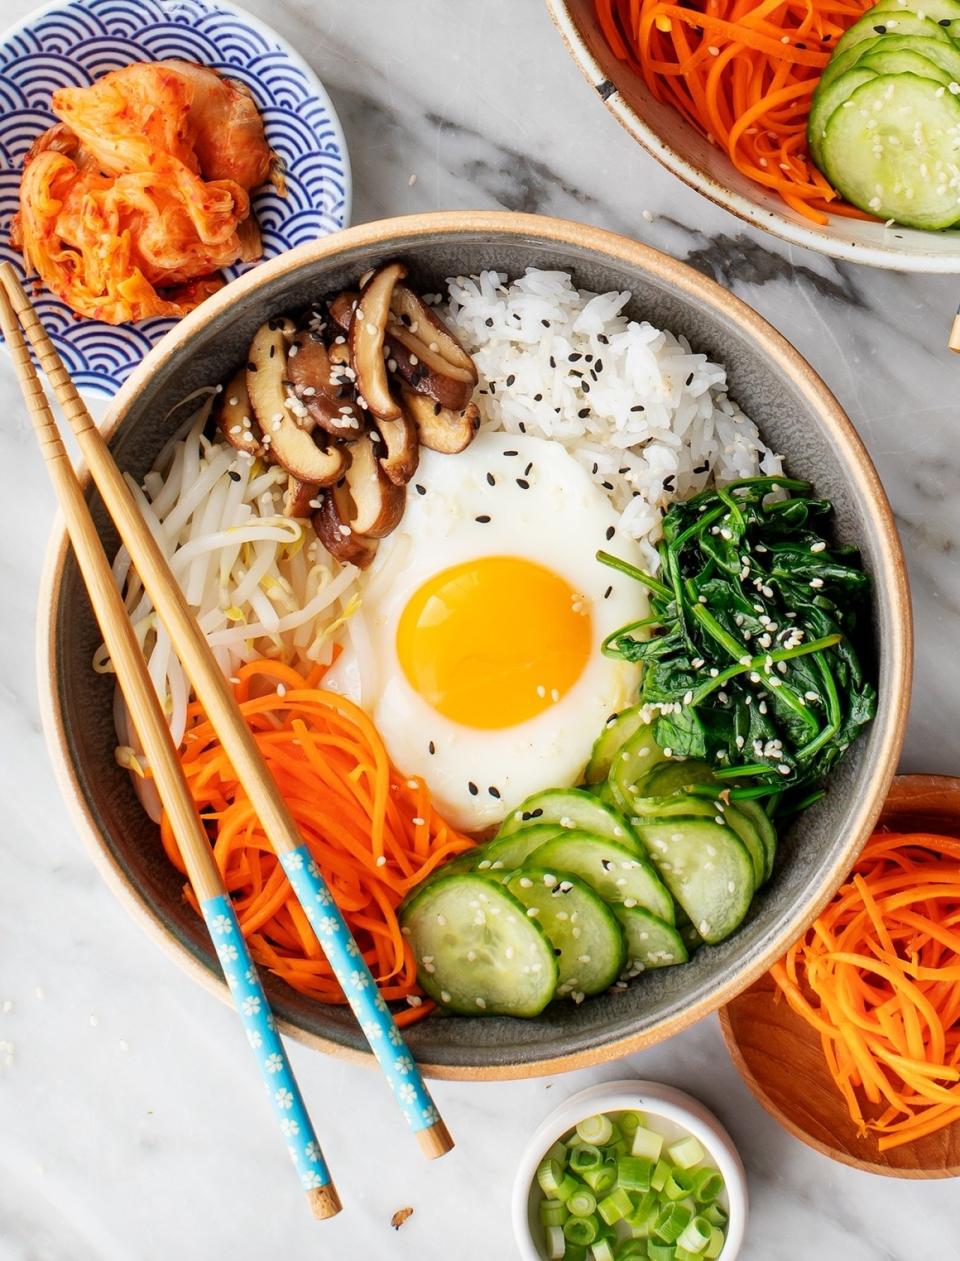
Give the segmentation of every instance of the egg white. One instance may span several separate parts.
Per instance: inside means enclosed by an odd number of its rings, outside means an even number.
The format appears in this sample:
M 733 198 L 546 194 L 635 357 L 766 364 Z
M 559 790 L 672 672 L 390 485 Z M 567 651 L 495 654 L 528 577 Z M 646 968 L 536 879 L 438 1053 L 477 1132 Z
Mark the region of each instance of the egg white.
M 638 667 L 601 656 L 600 644 L 612 630 L 647 615 L 648 604 L 643 586 L 596 561 L 596 550 L 604 548 L 641 567 L 640 548 L 616 529 L 618 513 L 583 468 L 560 444 L 539 438 L 484 432 L 463 452 L 453 457 L 423 450 L 418 471 L 407 489 L 406 512 L 398 529 L 384 541 L 361 589 L 361 614 L 348 622 L 348 644 L 325 683 L 358 699 L 371 713 L 393 762 L 403 774 L 424 777 L 437 808 L 455 827 L 475 833 L 494 826 L 528 795 L 545 787 L 573 785 L 579 779 L 594 741 L 608 717 L 633 699 L 639 679 Z M 582 675 L 559 701 L 526 722 L 504 729 L 483 730 L 460 725 L 439 714 L 409 684 L 397 654 L 397 625 L 410 598 L 431 576 L 475 557 L 518 556 L 554 571 L 584 600 L 591 613 L 593 644 Z M 504 609 L 501 633 L 509 638 L 511 609 Z

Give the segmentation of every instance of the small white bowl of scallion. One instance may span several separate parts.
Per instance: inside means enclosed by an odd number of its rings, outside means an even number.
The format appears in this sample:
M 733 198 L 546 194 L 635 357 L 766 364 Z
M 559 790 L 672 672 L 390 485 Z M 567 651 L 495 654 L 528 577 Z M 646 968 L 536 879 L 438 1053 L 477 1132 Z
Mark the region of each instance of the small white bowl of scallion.
M 566 1100 L 534 1133 L 517 1173 L 512 1208 L 515 1234 L 522 1261 L 734 1261 L 741 1249 L 748 1207 L 746 1174 L 730 1135 L 700 1102 L 675 1088 L 640 1079 L 601 1083 Z

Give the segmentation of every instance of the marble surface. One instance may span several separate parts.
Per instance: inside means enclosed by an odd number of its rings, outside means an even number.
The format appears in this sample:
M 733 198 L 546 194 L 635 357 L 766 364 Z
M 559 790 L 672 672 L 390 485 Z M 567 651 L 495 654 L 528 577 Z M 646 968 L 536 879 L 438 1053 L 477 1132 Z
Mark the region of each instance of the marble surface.
M 436 1098 L 459 1141 L 456 1152 L 433 1166 L 421 1159 L 374 1073 L 292 1047 L 293 1057 L 348 1210 L 327 1225 L 311 1223 L 272 1125 L 234 1016 L 169 963 L 119 908 L 86 859 L 58 796 L 40 731 L 33 673 L 37 582 L 54 507 L 5 357 L 0 354 L 0 456 L 8 473 L 0 511 L 0 636 L 5 663 L 0 692 L 0 1261 L 205 1261 L 262 1257 L 504 1261 L 514 1256 L 507 1212 L 512 1172 L 530 1130 L 560 1098 L 598 1079 L 637 1074 L 695 1091 L 728 1124 L 748 1167 L 753 1207 L 743 1261 L 901 1261 L 959 1257 L 955 1183 L 911 1184 L 878 1179 L 833 1165 L 790 1138 L 754 1103 L 729 1063 L 714 1019 L 629 1061 L 557 1078 L 505 1084 L 436 1084 Z M 860 428 L 890 493 L 906 545 L 916 607 L 919 653 L 904 769 L 949 772 L 960 766 L 960 672 L 956 671 L 960 457 L 954 444 L 958 361 L 943 348 L 960 281 L 895 275 L 839 264 L 758 234 L 681 185 L 642 152 L 604 111 L 561 47 L 539 0 L 244 0 L 302 50 L 326 83 L 345 124 L 354 166 L 356 223 L 394 213 L 458 207 L 502 207 L 567 216 L 624 232 L 684 259 L 731 288 L 776 325 L 827 379 Z M 0 0 L 0 17 L 15 20 L 33 0 Z M 403 1205 L 416 1211 L 395 1235 L 389 1219 Z

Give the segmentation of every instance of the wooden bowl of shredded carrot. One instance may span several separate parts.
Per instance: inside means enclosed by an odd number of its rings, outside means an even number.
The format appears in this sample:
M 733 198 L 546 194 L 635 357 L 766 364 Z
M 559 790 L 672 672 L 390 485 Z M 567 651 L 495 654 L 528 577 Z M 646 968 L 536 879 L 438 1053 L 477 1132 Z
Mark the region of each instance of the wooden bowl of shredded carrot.
M 875 835 L 871 837 L 846 881 L 805 935 L 768 974 L 721 1011 L 721 1025 L 730 1054 L 754 1095 L 790 1132 L 824 1154 L 860 1169 L 906 1178 L 960 1177 L 960 778 L 903 775 L 895 781 Z
M 684 5 L 669 0 L 545 0 L 570 53 L 614 117 L 666 167 L 704 195 L 736 215 L 787 240 L 839 258 L 894 269 L 948 273 L 960 272 L 960 234 L 927 232 L 884 223 L 845 203 L 812 161 L 807 150 L 806 131 L 811 98 L 838 38 L 870 8 L 873 0 L 696 0 Z

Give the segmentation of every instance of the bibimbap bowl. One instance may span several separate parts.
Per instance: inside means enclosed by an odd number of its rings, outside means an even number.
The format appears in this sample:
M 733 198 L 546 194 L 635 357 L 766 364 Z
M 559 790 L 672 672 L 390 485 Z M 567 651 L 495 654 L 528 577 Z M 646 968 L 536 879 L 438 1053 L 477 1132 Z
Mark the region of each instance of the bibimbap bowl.
M 899 756 L 908 708 L 912 643 L 910 606 L 902 555 L 887 498 L 855 430 L 821 380 L 783 338 L 743 303 L 681 263 L 616 235 L 560 220 L 497 212 L 448 212 L 378 222 L 299 248 L 241 278 L 181 322 L 148 357 L 118 395 L 104 425 L 118 463 L 139 481 L 184 419 L 184 398 L 227 377 L 243 359 L 252 334 L 263 322 L 355 282 L 357 276 L 391 259 L 403 259 L 421 292 L 443 292 L 447 278 L 493 269 L 517 277 L 528 267 L 569 272 L 579 289 L 631 291 L 627 314 L 688 339 L 693 349 L 726 366 L 731 397 L 756 421 L 766 442 L 783 456 L 787 473 L 813 481 L 817 494 L 834 502 L 831 530 L 838 541 L 858 546 L 871 581 L 869 646 L 878 694 L 876 717 L 830 777 L 828 794 L 781 833 L 777 867 L 736 934 L 718 945 L 700 949 L 688 965 L 649 972 L 630 984 L 579 1003 L 553 1003 L 534 1020 L 432 1014 L 408 1030 L 410 1049 L 433 1076 L 482 1079 L 535 1075 L 605 1061 L 668 1037 L 729 1000 L 780 956 L 834 892 L 877 817 Z M 40 684 L 48 742 L 66 796 L 99 869 L 140 923 L 196 978 L 226 1000 L 226 991 L 201 922 L 184 899 L 182 878 L 165 857 L 156 827 L 143 812 L 126 771 L 117 764 L 112 678 L 90 668 L 100 639 L 64 534 L 53 538 L 40 606 Z M 365 1042 L 349 1010 L 312 1001 L 264 973 L 272 1005 L 286 1031 L 320 1050 L 364 1056 Z M 90 500 L 109 553 L 118 543 L 96 494 Z

